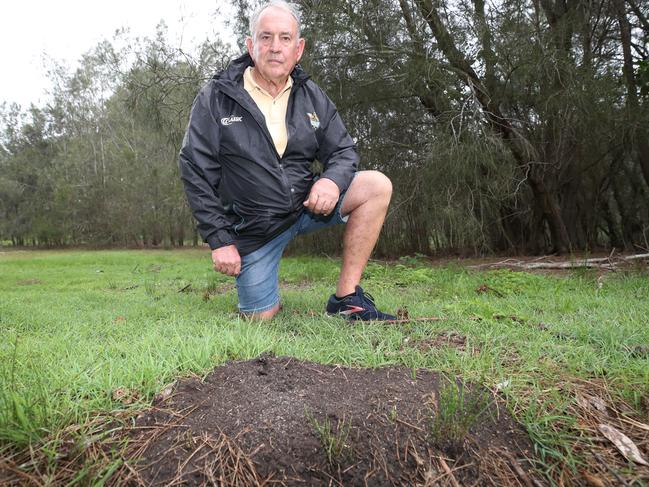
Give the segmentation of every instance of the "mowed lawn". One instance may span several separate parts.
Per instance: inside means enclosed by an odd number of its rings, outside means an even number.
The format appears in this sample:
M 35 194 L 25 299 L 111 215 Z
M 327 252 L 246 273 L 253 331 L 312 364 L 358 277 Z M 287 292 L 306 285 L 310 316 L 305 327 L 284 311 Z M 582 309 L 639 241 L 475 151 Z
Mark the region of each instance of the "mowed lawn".
M 587 408 L 601 400 L 606 406 L 610 424 L 637 440 L 649 420 L 649 275 L 646 268 L 636 267 L 605 273 L 585 269 L 557 274 L 524 273 L 507 270 L 474 270 L 458 261 L 441 265 L 412 257 L 389 263 L 374 261 L 367 268 L 363 284 L 385 311 L 407 310 L 409 317 L 437 317 L 441 320 L 400 324 L 353 324 L 324 316 L 324 305 L 334 286 L 340 261 L 325 257 L 289 257 L 283 260 L 280 274 L 284 311 L 271 323 L 252 323 L 237 316 L 234 280 L 213 272 L 207 249 L 166 251 L 0 251 L 0 448 L 16 450 L 42 446 L 70 425 L 85 424 L 97 415 L 147 406 L 154 394 L 181 375 L 203 374 L 225 361 L 254 358 L 265 351 L 330 364 L 369 367 L 396 364 L 438 370 L 484 386 L 501 396 L 518 421 L 527 428 L 541 462 L 536 467 L 554 482 L 566 475 L 575 477 L 593 461 L 593 448 L 615 461 L 612 468 L 632 476 L 634 468 L 598 433 L 597 423 L 603 419 Z M 640 451 L 647 455 L 647 443 L 640 442 Z

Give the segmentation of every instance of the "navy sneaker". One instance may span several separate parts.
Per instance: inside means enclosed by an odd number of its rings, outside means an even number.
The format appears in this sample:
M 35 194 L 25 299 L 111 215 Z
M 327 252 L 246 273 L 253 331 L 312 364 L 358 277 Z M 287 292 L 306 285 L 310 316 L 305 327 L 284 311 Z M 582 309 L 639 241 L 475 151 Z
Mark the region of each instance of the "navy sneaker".
M 373 298 L 369 293 L 365 293 L 360 286 L 356 286 L 355 290 L 355 294 L 339 299 L 334 294 L 330 297 L 326 307 L 326 312 L 330 315 L 340 315 L 349 320 L 378 321 L 389 321 L 396 320 L 396 317 L 382 312 L 377 309 L 374 303 Z

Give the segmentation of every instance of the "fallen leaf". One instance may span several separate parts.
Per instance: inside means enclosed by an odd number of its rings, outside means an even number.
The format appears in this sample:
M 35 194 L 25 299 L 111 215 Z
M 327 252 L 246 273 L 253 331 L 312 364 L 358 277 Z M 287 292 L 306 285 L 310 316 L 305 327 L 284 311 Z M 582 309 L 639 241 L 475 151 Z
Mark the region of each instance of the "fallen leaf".
M 508 319 L 515 323 L 524 324 L 525 320 L 514 315 L 508 316 L 500 314 L 493 314 L 492 318 L 498 321 Z
M 477 288 L 476 288 L 475 292 L 479 294 L 484 294 L 488 292 L 490 288 L 486 284 L 482 284 L 482 285 Z
M 478 294 L 485 294 L 490 293 L 494 294 L 498 297 L 504 297 L 503 293 L 491 287 L 486 284 L 483 284 L 474 290 Z
M 587 472 L 583 472 L 582 474 L 584 478 L 588 484 L 589 485 L 593 487 L 606 487 L 606 483 L 600 478 L 594 475 Z
M 140 396 L 138 392 L 134 390 L 123 387 L 116 388 L 112 392 L 112 399 L 120 402 L 125 405 L 130 405 L 139 400 Z
M 591 407 L 587 398 L 581 395 L 577 395 L 576 400 L 577 404 L 583 409 L 587 410 Z
M 607 415 L 608 415 L 608 411 L 607 406 L 605 401 L 599 397 L 593 396 L 592 395 L 589 399 L 589 403 L 596 409 L 601 412 Z
M 626 347 L 626 348 L 633 357 L 636 357 L 645 358 L 649 357 L 649 346 L 647 345 L 637 345 L 633 347 Z
M 496 384 L 495 388 L 499 391 L 504 389 L 508 387 L 511 383 L 511 379 L 507 379 L 503 381 L 497 384 Z
M 405 306 L 398 308 L 397 313 L 397 319 L 402 319 L 406 320 L 409 319 L 409 312 L 407 307 Z
M 165 400 L 169 397 L 170 397 L 173 391 L 174 385 L 175 384 L 171 384 L 163 389 L 157 394 L 154 397 L 154 402 L 161 402 Z
M 554 334 L 554 338 L 555 337 L 562 340 L 577 340 L 577 338 L 575 335 L 567 333 L 562 332 L 558 332 Z
M 642 465 L 649 466 L 649 462 L 644 459 L 637 446 L 633 442 L 632 440 L 615 428 L 606 424 L 599 424 L 598 428 L 603 435 L 610 441 L 611 441 L 626 459 Z
M 587 410 L 594 409 L 608 416 L 608 411 L 606 403 L 603 399 L 595 396 L 581 395 L 577 395 L 576 402 L 582 409 Z

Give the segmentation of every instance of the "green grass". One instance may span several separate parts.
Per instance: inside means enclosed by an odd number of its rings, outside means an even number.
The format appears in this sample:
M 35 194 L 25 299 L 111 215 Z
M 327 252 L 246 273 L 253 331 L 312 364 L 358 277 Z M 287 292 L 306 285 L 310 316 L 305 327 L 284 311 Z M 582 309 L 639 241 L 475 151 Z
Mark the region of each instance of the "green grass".
M 576 467 L 582 460 L 573 453 L 575 419 L 570 413 L 579 381 L 596 380 L 605 381 L 613 400 L 624 400 L 640 412 L 642 398 L 649 394 L 649 359 L 636 349 L 649 344 L 649 278 L 639 270 L 606 275 L 602 281 L 592 272 L 580 271 L 564 277 L 503 271 L 477 272 L 454 265 L 433 268 L 420 258 L 403 259 L 397 264 L 370 263 L 364 276 L 364 287 L 372 293 L 383 310 L 392 311 L 406 305 L 411 316 L 444 316 L 446 320 L 403 325 L 349 324 L 322 316 L 324 305 L 335 284 L 339 261 L 326 258 L 293 257 L 284 259 L 280 273 L 284 310 L 272 323 L 251 323 L 236 314 L 236 294 L 232 279 L 212 272 L 207 250 L 176 251 L 44 251 L 0 253 L 0 443 L 24 447 L 57 435 L 66 426 L 85 423 L 97 414 L 144 406 L 159 389 L 183 374 L 202 374 L 231 359 L 250 359 L 265 351 L 325 363 L 373 367 L 395 364 L 433 369 L 490 387 L 509 380 L 503 392 L 517 419 L 525 424 L 551 476 L 555 459 Z M 421 343 L 449 330 L 466 336 L 465 352 L 451 347 L 417 347 Z M 132 392 L 140 400 L 128 407 L 112 397 L 118 387 Z M 489 289 L 484 293 L 475 292 L 483 284 Z
M 311 426 L 314 433 L 319 439 L 323 451 L 329 464 L 333 465 L 335 464 L 339 465 L 351 459 L 353 454 L 353 450 L 348 442 L 349 436 L 352 426 L 351 419 L 339 418 L 334 426 L 331 419 L 327 416 L 320 422 L 309 410 L 305 410 L 305 415 Z
M 491 399 L 485 390 L 470 391 L 465 383 L 457 383 L 453 380 L 444 378 L 437 391 L 434 406 L 430 421 L 430 432 L 433 442 L 441 447 L 452 456 L 463 451 L 463 444 L 471 429 L 481 418 L 486 412 Z

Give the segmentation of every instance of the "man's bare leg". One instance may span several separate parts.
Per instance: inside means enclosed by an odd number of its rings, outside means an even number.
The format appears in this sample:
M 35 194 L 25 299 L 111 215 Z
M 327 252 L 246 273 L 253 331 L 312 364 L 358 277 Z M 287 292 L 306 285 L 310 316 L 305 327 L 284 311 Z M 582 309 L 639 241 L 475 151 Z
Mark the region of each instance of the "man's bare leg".
M 343 242 L 343 260 L 339 279 L 336 290 L 336 295 L 341 297 L 355 292 L 355 288 L 360 282 L 361 276 L 377 240 L 387 212 L 392 192 L 392 186 L 390 180 L 384 175 L 377 171 L 360 171 L 356 175 L 346 193 L 341 211 L 342 215 L 349 215 L 349 219 L 345 227 Z M 261 312 L 242 314 L 246 317 L 255 320 L 268 320 L 274 317 L 281 309 L 279 303 L 272 308 Z
M 269 320 L 273 318 L 277 314 L 281 308 L 280 302 L 269 309 L 261 312 L 245 313 L 240 313 L 244 317 L 253 320 Z
M 377 171 L 359 171 L 347 190 L 341 211 L 343 215 L 349 215 L 349 219 L 346 225 L 343 241 L 343 258 L 340 276 L 336 290 L 336 296 L 342 297 L 355 292 L 355 288 L 360 282 L 361 276 L 376 243 L 386 215 L 392 192 L 392 183 L 385 175 Z

